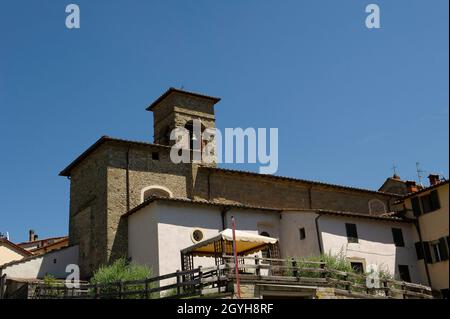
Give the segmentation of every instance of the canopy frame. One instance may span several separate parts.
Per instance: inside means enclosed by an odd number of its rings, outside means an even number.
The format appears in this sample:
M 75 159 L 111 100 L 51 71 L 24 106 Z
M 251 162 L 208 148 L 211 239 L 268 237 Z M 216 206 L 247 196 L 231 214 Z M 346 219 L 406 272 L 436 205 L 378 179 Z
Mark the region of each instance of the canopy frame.
M 207 257 L 211 257 L 215 259 L 215 266 L 226 264 L 228 258 L 233 255 L 233 240 L 226 236 L 225 233 L 228 229 L 221 232 L 217 235 L 211 238 L 199 242 L 180 251 L 181 259 L 182 271 L 185 271 L 194 269 L 194 256 Z M 280 259 L 280 253 L 278 239 L 268 237 L 263 240 L 260 239 L 265 236 L 255 235 L 249 233 L 239 232 L 244 236 L 249 236 L 240 242 L 254 243 L 251 247 L 247 249 L 237 251 L 237 255 L 241 257 L 262 251 L 266 252 L 268 258 Z M 211 244 L 213 248 L 207 251 L 201 251 L 201 248 L 209 247 Z M 240 243 L 239 237 L 237 237 L 236 242 Z M 252 241 L 252 237 L 255 237 L 254 241 Z

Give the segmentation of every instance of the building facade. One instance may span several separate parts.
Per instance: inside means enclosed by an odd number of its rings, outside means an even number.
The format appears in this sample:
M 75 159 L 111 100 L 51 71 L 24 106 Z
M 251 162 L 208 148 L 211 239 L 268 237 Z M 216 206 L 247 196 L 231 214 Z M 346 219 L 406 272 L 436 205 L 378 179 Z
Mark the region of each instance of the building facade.
M 242 206 L 239 216 L 239 229 L 259 232 L 263 231 L 279 238 L 284 256 L 315 254 L 322 252 L 345 250 L 346 254 L 353 259 L 356 266 L 365 267 L 372 263 L 386 264 L 393 274 L 398 273 L 398 265 L 408 266 L 409 276 L 416 281 L 421 281 L 411 260 L 411 248 L 409 243 L 404 247 L 394 246 L 391 228 L 400 228 L 406 242 L 412 235 L 412 225 L 404 220 L 389 219 L 386 215 L 395 210 L 403 195 L 403 186 L 395 181 L 384 186 L 397 191 L 371 190 L 299 179 L 217 168 L 215 164 L 205 164 L 198 162 L 176 164 L 170 160 L 171 142 L 169 134 L 173 128 L 181 127 L 189 129 L 193 120 L 201 120 L 204 128 L 215 128 L 214 106 L 221 99 L 171 88 L 147 108 L 154 114 L 154 143 L 138 142 L 104 136 L 91 146 L 59 174 L 70 178 L 69 245 L 78 245 L 82 277 L 89 277 L 96 268 L 119 257 L 128 257 L 145 260 L 161 274 L 178 265 L 180 245 L 192 243 L 192 231 L 199 227 L 205 229 L 204 236 L 215 233 L 227 227 L 226 208 Z M 206 202 L 214 208 L 215 213 L 203 211 L 196 208 L 195 213 L 185 206 L 186 213 L 179 212 L 177 216 L 173 210 L 156 209 L 154 213 L 142 213 L 154 206 L 162 207 L 159 203 L 143 204 L 145 200 L 153 196 L 164 197 L 182 201 L 184 206 L 190 203 Z M 339 236 L 340 241 L 333 237 L 336 230 L 341 233 L 345 228 L 344 219 L 357 219 L 356 227 L 362 236 L 359 243 L 347 243 L 347 236 Z M 308 235 L 315 231 L 317 225 L 321 228 L 315 242 L 310 234 L 305 242 L 290 241 L 303 227 Z M 285 220 L 304 220 L 307 226 L 294 228 Z M 141 223 L 129 222 L 141 218 L 153 231 L 144 234 Z M 148 247 L 145 253 L 138 252 L 144 242 Z M 211 224 L 203 225 L 207 220 Z
M 442 182 L 437 175 L 429 175 L 430 187 L 419 189 L 406 195 L 399 203 L 403 206 L 403 209 L 407 217 L 415 219 L 415 226 L 416 230 L 415 245 L 419 270 L 423 278 L 427 278 L 429 286 L 441 291 L 444 296 L 448 297 L 449 281 L 449 208 L 448 204 L 449 194 L 449 187 L 448 180 Z
M 132 261 L 150 266 L 156 276 L 175 272 L 182 268 L 180 251 L 198 242 L 215 236 L 224 229 L 231 228 L 231 216 L 235 218 L 237 229 L 253 234 L 262 234 L 279 240 L 281 258 L 292 258 L 315 256 L 323 253 L 345 257 L 354 268 L 363 272 L 368 272 L 370 266 L 389 274 L 399 280 L 426 284 L 426 278 L 422 278 L 417 266 L 414 242 L 414 228 L 411 221 L 396 217 L 363 214 L 315 209 L 301 210 L 281 210 L 245 205 L 212 203 L 204 201 L 168 198 L 153 198 L 140 205 L 124 216 L 128 221 L 128 253 Z M 202 257 L 194 257 L 194 264 L 206 267 L 214 265 L 214 258 Z M 354 233 L 349 233 L 349 227 L 354 227 Z

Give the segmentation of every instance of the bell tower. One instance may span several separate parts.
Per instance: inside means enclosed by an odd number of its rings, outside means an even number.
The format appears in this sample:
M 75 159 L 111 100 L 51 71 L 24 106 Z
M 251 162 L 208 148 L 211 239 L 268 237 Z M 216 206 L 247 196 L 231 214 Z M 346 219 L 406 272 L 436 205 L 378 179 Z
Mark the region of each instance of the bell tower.
M 173 88 L 170 88 L 150 105 L 146 110 L 153 112 L 154 122 L 154 144 L 173 145 L 175 142 L 170 140 L 170 134 L 173 129 L 179 127 L 183 127 L 191 130 L 193 120 L 200 120 L 202 125 L 202 130 L 208 128 L 215 128 L 215 124 L 214 105 L 220 101 L 220 98 L 213 97 L 191 92 L 189 92 Z

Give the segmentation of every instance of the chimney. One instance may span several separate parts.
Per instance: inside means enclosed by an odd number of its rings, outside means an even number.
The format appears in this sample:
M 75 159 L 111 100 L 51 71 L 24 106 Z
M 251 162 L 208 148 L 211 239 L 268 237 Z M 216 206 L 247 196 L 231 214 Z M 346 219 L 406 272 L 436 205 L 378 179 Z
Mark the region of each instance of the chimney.
M 433 186 L 439 183 L 440 181 L 439 175 L 437 174 L 430 174 L 428 177 L 430 185 L 431 186 Z
M 29 239 L 30 243 L 31 241 L 35 241 L 38 237 L 34 230 L 30 229 L 29 232 Z
M 413 193 L 418 191 L 419 189 L 419 187 L 417 186 L 415 181 L 407 181 L 406 180 L 405 185 L 406 183 L 407 193 Z

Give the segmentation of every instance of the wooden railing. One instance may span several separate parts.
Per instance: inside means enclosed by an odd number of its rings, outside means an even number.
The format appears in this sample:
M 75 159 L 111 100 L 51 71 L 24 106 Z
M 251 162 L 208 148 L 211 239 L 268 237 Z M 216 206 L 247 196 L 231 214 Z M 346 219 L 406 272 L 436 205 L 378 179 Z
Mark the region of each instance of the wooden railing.
M 391 278 L 381 276 L 377 278 L 363 274 L 335 270 L 327 268 L 325 262 L 289 260 L 284 259 L 262 258 L 257 256 L 240 258 L 238 265 L 241 280 L 249 282 L 267 282 L 296 284 L 308 286 L 315 286 L 332 287 L 337 289 L 343 293 L 351 293 L 354 295 L 369 296 L 385 298 L 433 298 L 431 288 L 427 286 L 401 281 L 394 280 Z M 234 256 L 224 256 L 229 273 L 227 278 L 235 279 L 235 270 Z
M 164 298 L 179 298 L 193 296 L 201 296 L 203 293 L 203 287 L 208 286 L 210 290 L 222 287 L 227 278 L 222 275 L 224 266 L 205 268 L 199 267 L 195 269 L 186 271 L 178 271 L 168 274 L 143 280 L 125 281 L 103 284 L 97 284 L 81 283 L 76 287 L 68 287 L 64 282 L 60 282 L 51 284 L 35 284 L 33 296 L 37 299 L 73 299 L 77 298 L 86 299 L 141 299 Z
M 378 283 L 375 287 L 367 286 L 367 275 L 339 271 L 327 268 L 325 262 L 287 260 L 283 259 L 264 258 L 256 257 L 240 257 L 238 265 L 241 281 L 257 284 L 262 283 L 272 283 L 319 287 L 332 287 L 343 294 L 351 294 L 355 297 L 392 298 L 432 298 L 432 292 L 429 287 L 385 278 L 378 278 Z M 180 271 L 144 280 L 130 281 L 125 281 L 100 285 L 83 283 L 77 288 L 68 288 L 63 283 L 56 285 L 36 285 L 34 294 L 35 298 L 90 298 L 94 299 L 109 298 L 120 299 L 137 298 L 141 299 L 162 298 L 178 298 L 200 296 L 210 293 L 231 293 L 233 288 L 227 283 L 232 283 L 236 278 L 234 256 L 223 256 L 224 264 L 218 266 L 206 268 L 199 267 L 192 270 Z

